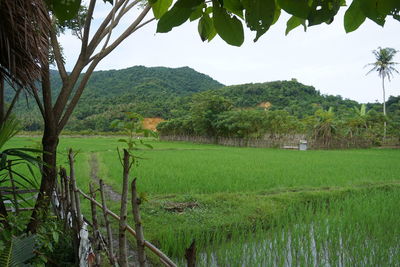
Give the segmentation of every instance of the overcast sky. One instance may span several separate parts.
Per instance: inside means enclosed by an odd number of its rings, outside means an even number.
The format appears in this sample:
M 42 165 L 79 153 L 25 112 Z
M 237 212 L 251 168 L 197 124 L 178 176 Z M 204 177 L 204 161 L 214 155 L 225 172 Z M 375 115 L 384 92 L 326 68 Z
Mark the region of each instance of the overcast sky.
M 226 85 L 296 79 L 304 84 L 313 86 L 322 93 L 337 95 L 362 102 L 382 102 L 382 92 L 380 80 L 375 72 L 365 76 L 369 69 L 363 67 L 368 63 L 375 62 L 371 51 L 379 47 L 390 47 L 400 50 L 400 39 L 398 35 L 400 24 L 392 19 L 388 19 L 384 28 L 369 21 L 365 22 L 358 30 L 350 34 L 346 34 L 343 27 L 343 13 L 339 13 L 332 25 L 323 25 L 311 27 L 305 32 L 300 27 L 285 36 L 286 23 L 288 15 L 282 14 L 278 22 L 263 36 L 255 44 L 253 41 L 255 34 L 246 30 L 245 43 L 240 47 L 233 47 L 228 45 L 217 36 L 209 43 L 203 43 L 197 33 L 197 22 L 188 22 L 166 34 L 156 33 L 156 22 L 150 23 L 131 36 L 99 64 L 96 70 L 121 69 L 137 65 L 176 67 L 189 66 L 197 71 L 208 75 Z M 80 47 L 76 38 L 70 35 L 61 36 L 61 41 L 67 61 L 67 70 L 71 69 Z M 387 96 L 392 95 L 396 96 L 400 95 L 400 75 L 396 75 L 386 87 Z M 100 21 L 109 7 L 101 6 L 94 16 L 95 22 Z M 400 53 L 395 58 L 395 62 L 400 62 Z M 127 19 L 134 20 L 134 14 Z M 123 21 L 122 26 L 126 25 L 127 21 Z

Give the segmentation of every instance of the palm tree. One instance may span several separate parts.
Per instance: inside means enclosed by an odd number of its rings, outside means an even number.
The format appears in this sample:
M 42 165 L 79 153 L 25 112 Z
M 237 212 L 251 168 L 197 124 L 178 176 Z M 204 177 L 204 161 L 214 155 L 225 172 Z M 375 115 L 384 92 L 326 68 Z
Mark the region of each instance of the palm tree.
M 372 63 L 367 64 L 366 66 L 373 66 L 371 70 L 366 75 L 374 71 L 378 71 L 378 76 L 382 78 L 383 101 L 383 113 L 386 117 L 386 108 L 385 85 L 385 77 L 390 81 L 393 76 L 393 73 L 400 73 L 396 70 L 395 65 L 400 64 L 392 61 L 394 57 L 398 51 L 392 48 L 384 48 L 378 47 L 378 49 L 373 51 L 376 61 Z M 384 139 L 386 135 L 386 122 L 384 122 Z

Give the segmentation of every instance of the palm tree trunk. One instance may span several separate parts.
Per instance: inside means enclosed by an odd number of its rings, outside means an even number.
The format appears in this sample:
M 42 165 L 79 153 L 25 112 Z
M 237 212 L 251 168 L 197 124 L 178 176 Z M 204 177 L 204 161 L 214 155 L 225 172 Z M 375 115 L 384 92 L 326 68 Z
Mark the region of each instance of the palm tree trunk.
M 386 118 L 386 105 L 385 88 L 384 77 L 383 75 L 382 80 L 383 97 L 383 113 L 385 117 L 385 120 Z M 386 137 L 386 130 L 387 126 L 386 124 L 386 120 L 384 122 L 384 126 L 383 141 L 385 141 Z

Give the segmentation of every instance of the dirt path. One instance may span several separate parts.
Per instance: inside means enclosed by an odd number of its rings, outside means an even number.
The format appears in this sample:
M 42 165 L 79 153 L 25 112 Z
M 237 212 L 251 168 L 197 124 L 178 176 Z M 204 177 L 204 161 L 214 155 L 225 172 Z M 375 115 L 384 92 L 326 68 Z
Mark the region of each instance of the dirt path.
M 98 176 L 99 166 L 97 157 L 95 153 L 91 153 L 89 163 L 91 170 L 90 175 L 92 180 L 96 182 L 96 184 L 100 184 L 99 183 L 100 178 Z M 104 187 L 106 199 L 113 201 L 120 202 L 121 198 L 121 196 L 118 192 L 114 191 L 112 187 L 104 183 Z

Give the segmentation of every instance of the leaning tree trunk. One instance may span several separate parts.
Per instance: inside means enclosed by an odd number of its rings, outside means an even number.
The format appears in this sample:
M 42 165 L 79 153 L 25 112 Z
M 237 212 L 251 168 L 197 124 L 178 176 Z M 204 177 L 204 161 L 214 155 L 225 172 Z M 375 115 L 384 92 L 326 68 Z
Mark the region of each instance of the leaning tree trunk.
M 59 137 L 57 126 L 52 109 L 51 98 L 51 91 L 49 75 L 49 65 L 42 67 L 42 87 L 44 107 L 44 131 L 42 140 L 43 152 L 42 156 L 43 164 L 43 169 L 40 190 L 38 196 L 27 230 L 33 233 L 35 233 L 39 224 L 46 216 L 50 202 L 51 196 L 57 175 L 56 160 L 56 155 Z
M 46 216 L 50 202 L 52 193 L 57 175 L 56 160 L 56 154 L 58 142 L 58 136 L 51 131 L 52 129 L 45 129 L 49 127 L 45 127 L 44 135 L 42 140 L 43 150 L 42 161 L 43 159 L 43 169 L 41 182 L 40 189 L 34 209 L 31 218 L 31 220 L 28 225 L 28 231 L 35 233 L 39 224 Z

